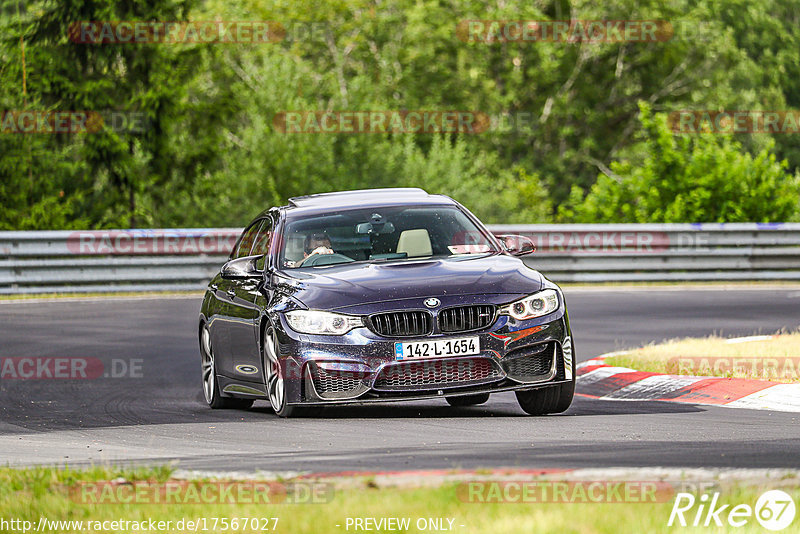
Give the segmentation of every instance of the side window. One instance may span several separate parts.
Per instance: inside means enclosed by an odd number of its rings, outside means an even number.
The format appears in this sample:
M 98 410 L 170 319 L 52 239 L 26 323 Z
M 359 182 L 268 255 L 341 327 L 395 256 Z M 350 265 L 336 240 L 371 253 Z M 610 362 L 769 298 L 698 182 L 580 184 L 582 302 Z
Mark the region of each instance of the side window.
M 272 235 L 272 220 L 269 218 L 265 219 L 255 240 L 255 242 L 250 255 L 262 255 L 267 254 Z
M 259 220 L 244 231 L 237 246 L 235 253 L 233 254 L 233 258 L 239 258 L 250 255 L 250 251 L 254 243 L 257 232 L 261 225 L 262 221 Z

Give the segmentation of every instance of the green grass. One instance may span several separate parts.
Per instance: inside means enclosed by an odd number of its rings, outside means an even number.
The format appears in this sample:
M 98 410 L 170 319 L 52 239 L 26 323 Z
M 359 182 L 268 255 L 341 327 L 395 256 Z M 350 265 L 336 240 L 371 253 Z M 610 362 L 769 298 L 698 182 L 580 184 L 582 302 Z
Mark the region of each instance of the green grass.
M 68 489 L 81 482 L 109 481 L 121 477 L 129 481 L 147 481 L 163 483 L 169 479 L 170 468 L 122 470 L 107 468 L 95 468 L 83 471 L 35 468 L 22 470 L 0 469 L 0 517 L 28 520 L 36 524 L 41 516 L 53 520 L 172 520 L 206 518 L 256 518 L 279 517 L 277 532 L 300 534 L 309 533 L 348 532 L 345 527 L 347 517 L 410 517 L 412 522 L 411 532 L 418 532 L 413 526 L 418 518 L 454 518 L 454 532 L 504 534 L 531 532 L 584 533 L 705 532 L 709 529 L 700 529 L 666 527 L 673 501 L 657 503 L 615 503 L 603 504 L 581 503 L 530 504 L 500 503 L 485 504 L 465 502 L 459 496 L 459 483 L 452 482 L 431 488 L 380 488 L 366 481 L 337 488 L 331 500 L 324 504 L 87 504 L 71 495 Z M 775 487 L 734 486 L 721 490 L 721 502 L 735 504 L 744 503 L 753 506 L 761 492 Z M 784 489 L 800 504 L 800 483 L 795 479 L 781 480 Z M 735 532 L 764 532 L 754 518 L 749 524 Z M 240 529 L 235 532 L 256 532 L 261 530 Z
M 632 368 L 639 371 L 672 374 L 779 381 L 791 383 L 800 382 L 800 332 L 795 332 L 776 335 L 769 339 L 758 339 L 730 344 L 725 338 L 714 336 L 703 338 L 689 338 L 672 340 L 635 349 L 607 358 L 604 363 L 612 366 Z

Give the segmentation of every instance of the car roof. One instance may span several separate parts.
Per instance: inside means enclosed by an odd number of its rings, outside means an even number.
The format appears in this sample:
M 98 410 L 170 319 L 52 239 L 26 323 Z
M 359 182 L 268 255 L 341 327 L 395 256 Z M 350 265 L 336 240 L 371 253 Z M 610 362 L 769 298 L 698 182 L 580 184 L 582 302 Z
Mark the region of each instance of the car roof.
M 381 189 L 369 189 L 324 193 L 290 198 L 287 208 L 293 210 L 323 211 L 332 209 L 367 208 L 373 205 L 378 206 L 413 204 L 444 204 L 455 205 L 455 201 L 443 195 L 432 195 L 419 188 L 385 188 Z
M 458 205 L 455 201 L 449 197 L 442 195 L 432 195 L 420 188 L 380 188 L 322 193 L 290 198 L 288 204 L 277 209 L 285 210 L 294 214 L 310 215 L 327 212 L 333 209 L 340 210 L 385 206 L 420 205 Z M 257 218 L 266 216 L 272 209 L 263 211 Z
M 314 206 L 339 207 L 343 205 L 359 204 L 365 201 L 374 201 L 384 199 L 389 196 L 403 200 L 412 200 L 430 197 L 428 193 L 420 188 L 385 188 L 381 189 L 368 189 L 323 193 L 290 198 L 289 205 L 293 207 L 310 207 Z

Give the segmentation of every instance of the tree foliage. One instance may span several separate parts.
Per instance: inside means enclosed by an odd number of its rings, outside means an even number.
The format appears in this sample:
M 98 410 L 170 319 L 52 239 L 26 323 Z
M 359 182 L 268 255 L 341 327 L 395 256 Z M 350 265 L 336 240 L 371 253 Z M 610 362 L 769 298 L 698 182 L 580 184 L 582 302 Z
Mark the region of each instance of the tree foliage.
M 797 216 L 797 204 L 800 197 L 800 176 L 786 177 L 787 161 L 779 162 L 769 145 L 754 155 L 742 150 L 740 143 L 727 136 L 710 133 L 693 136 L 675 136 L 669 127 L 666 114 L 652 114 L 647 104 L 642 104 L 640 120 L 642 125 L 641 141 L 630 150 L 639 159 L 613 161 L 608 174 L 601 174 L 584 199 L 580 189 L 574 189 L 571 199 L 572 206 L 563 208 L 565 217 L 580 222 L 626 222 L 633 223 L 656 222 L 768 222 L 789 220 Z
M 104 0 L 37 0 L 14 12 L 19 0 L 0 0 L 0 110 L 111 110 L 143 114 L 149 120 L 143 132 L 104 130 L 86 135 L 0 135 L 0 229 L 151 226 L 229 226 L 244 224 L 255 212 L 293 196 L 342 189 L 391 186 L 417 186 L 456 197 L 487 222 L 608 221 L 780 220 L 797 217 L 796 177 L 800 161 L 795 135 L 675 136 L 663 127 L 663 113 L 683 109 L 797 109 L 800 103 L 796 78 L 800 71 L 800 0 L 670 0 L 666 2 L 618 0 L 601 4 L 587 0 L 511 0 L 497 4 L 478 0 L 313 0 L 284 1 L 156 0 L 147 3 Z M 273 122 L 277 113 L 296 110 L 472 110 L 494 117 L 527 118 L 477 134 L 360 134 L 282 133 Z M 80 44 L 67 39 L 71 22 L 89 21 L 166 20 L 278 21 L 288 30 L 281 42 L 214 44 Z M 664 42 L 464 42 L 455 31 L 461 20 L 667 20 L 675 34 Z

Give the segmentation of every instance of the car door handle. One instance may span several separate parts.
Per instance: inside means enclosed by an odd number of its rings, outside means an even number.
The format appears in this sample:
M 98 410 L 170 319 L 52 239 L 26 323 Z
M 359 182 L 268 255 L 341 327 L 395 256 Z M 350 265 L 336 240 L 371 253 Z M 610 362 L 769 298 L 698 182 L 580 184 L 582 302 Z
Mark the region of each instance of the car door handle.
M 226 291 L 227 294 L 231 299 L 235 297 L 235 290 L 231 288 Z

